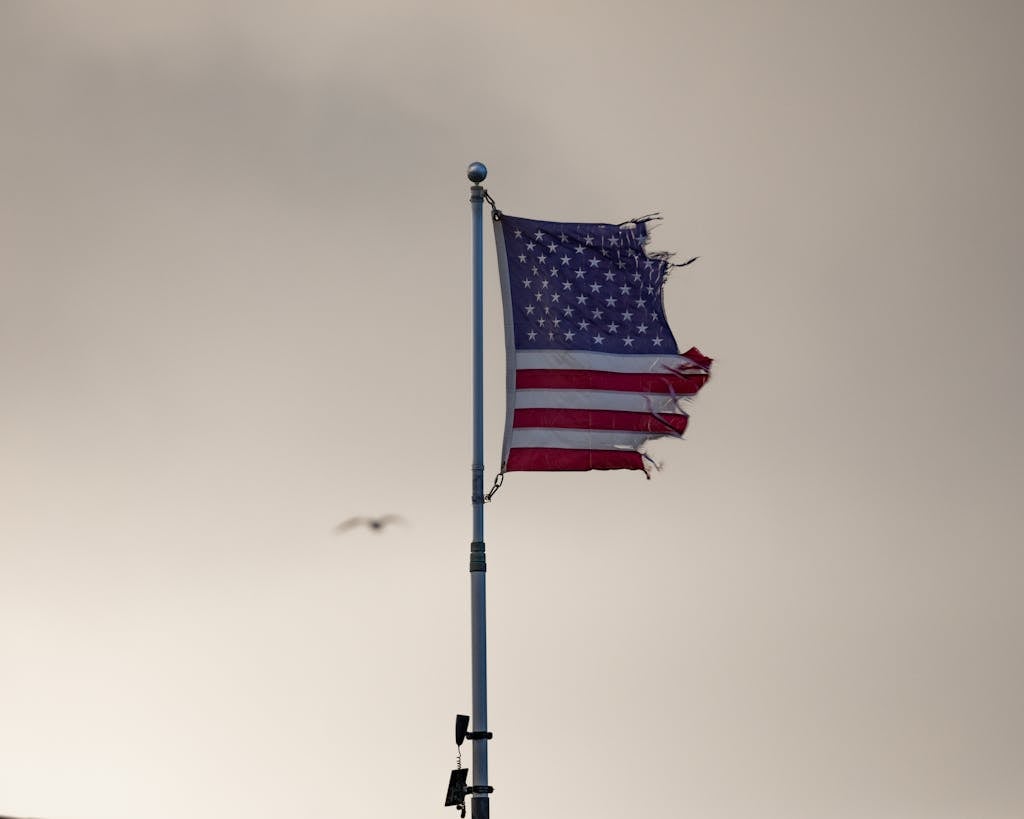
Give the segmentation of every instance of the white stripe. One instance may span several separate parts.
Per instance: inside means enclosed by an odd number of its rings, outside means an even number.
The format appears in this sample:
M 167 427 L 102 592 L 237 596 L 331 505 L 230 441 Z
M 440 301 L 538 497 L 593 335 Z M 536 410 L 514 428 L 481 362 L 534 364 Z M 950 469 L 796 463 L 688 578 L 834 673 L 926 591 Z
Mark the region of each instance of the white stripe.
M 682 355 L 641 355 L 593 352 L 578 350 L 554 350 L 516 350 L 516 369 L 554 369 L 587 370 L 622 373 L 665 373 L 667 368 L 697 367 L 692 360 Z M 704 368 L 697 368 L 697 372 L 704 372 Z
M 510 448 L 523 447 L 558 448 L 594 450 L 635 450 L 648 440 L 662 436 L 657 433 L 644 433 L 638 432 L 543 428 L 517 428 L 512 431 Z
M 633 393 L 620 391 L 602 390 L 530 389 L 522 389 L 515 392 L 515 408 L 541 408 L 564 409 L 605 410 L 687 415 L 671 397 L 661 393 Z

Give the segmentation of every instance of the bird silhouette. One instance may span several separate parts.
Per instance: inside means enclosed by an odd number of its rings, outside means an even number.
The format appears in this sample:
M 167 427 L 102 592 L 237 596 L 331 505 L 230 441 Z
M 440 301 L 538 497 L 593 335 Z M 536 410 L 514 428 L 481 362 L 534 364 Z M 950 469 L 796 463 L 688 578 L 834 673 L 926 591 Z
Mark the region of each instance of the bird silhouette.
M 393 523 L 401 523 L 405 521 L 399 516 L 392 514 L 388 514 L 377 517 L 364 517 L 362 516 L 352 517 L 338 524 L 335 528 L 336 533 L 343 533 L 360 526 L 365 526 L 371 530 L 377 532 L 381 531 L 386 526 Z

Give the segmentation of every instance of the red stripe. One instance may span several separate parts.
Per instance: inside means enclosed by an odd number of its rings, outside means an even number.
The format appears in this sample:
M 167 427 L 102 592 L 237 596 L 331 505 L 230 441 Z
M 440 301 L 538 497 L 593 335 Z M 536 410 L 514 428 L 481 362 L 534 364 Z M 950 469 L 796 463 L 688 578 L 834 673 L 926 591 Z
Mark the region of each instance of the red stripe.
M 689 419 L 684 415 L 660 415 L 656 418 L 652 413 L 603 410 L 529 408 L 514 410 L 513 428 L 554 428 L 600 430 L 623 430 L 666 434 L 673 430 L 680 433 L 685 431 Z
M 643 460 L 641 455 L 635 451 L 566 449 L 548 448 L 511 448 L 504 471 L 577 471 L 623 469 L 643 469 Z
M 671 372 L 659 373 L 616 373 L 600 371 L 582 370 L 521 369 L 516 372 L 516 389 L 559 389 L 604 390 L 659 393 L 682 395 L 694 395 L 707 381 L 707 374 L 683 375 Z
M 687 351 L 683 355 L 693 361 L 697 364 L 706 368 L 710 369 L 713 359 L 710 358 L 701 353 L 696 347 L 692 347 Z

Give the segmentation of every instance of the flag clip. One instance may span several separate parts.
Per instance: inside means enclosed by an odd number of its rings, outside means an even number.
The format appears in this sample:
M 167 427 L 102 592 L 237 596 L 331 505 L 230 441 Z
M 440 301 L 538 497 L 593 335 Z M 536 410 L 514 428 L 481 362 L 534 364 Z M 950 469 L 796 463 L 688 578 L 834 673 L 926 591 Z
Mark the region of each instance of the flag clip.
M 503 215 L 501 211 L 498 209 L 494 200 L 486 189 L 483 189 L 483 198 L 488 202 L 491 207 L 492 213 L 492 219 L 495 223 L 501 221 Z
M 492 487 L 483 498 L 484 502 L 490 502 L 493 497 L 501 486 L 504 479 L 504 472 L 499 472 L 496 476 Z

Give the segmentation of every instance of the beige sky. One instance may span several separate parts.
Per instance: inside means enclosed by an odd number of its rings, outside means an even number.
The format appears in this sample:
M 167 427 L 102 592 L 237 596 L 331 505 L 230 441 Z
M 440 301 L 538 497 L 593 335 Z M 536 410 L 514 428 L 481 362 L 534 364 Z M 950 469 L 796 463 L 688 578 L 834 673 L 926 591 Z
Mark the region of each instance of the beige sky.
M 452 718 L 469 709 L 469 224 L 467 162 L 488 163 L 488 188 L 504 211 L 541 220 L 614 221 L 661 210 L 653 247 L 702 257 L 669 281 L 665 309 L 681 346 L 697 345 L 717 360 L 714 379 L 694 404 L 688 440 L 651 447 L 666 468 L 647 482 L 636 474 L 512 474 L 488 509 L 491 772 L 494 817 L 663 815 L 726 819 L 1007 819 L 1024 815 L 1024 604 L 1021 597 L 1021 218 L 1021 10 L 1017 3 L 479 3 L 273 4 L 4 2 L 0 7 L 0 698 L 0 813 L 61 819 L 456 816 L 440 804 L 453 757 Z M 501 445 L 503 357 L 493 244 L 487 236 L 487 480 Z M 339 519 L 395 511 L 411 523 L 382 534 L 332 535 Z

